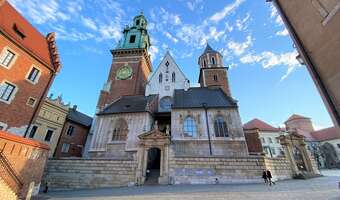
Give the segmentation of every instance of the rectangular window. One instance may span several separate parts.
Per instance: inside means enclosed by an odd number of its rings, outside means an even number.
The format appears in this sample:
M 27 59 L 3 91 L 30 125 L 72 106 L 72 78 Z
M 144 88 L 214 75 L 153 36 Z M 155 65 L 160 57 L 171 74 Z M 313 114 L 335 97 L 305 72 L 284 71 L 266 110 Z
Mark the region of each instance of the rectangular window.
M 70 125 L 68 128 L 67 133 L 67 135 L 72 136 L 74 131 L 74 127 Z
M 0 64 L 6 67 L 9 67 L 15 56 L 15 54 L 11 51 L 7 49 L 6 49 L 4 53 L 1 57 L 0 60 Z
M 47 132 L 44 140 L 46 141 L 50 141 L 52 137 L 53 133 L 53 130 L 48 130 Z
M 29 97 L 26 104 L 32 107 L 34 107 L 36 100 L 35 98 L 31 97 Z
M 61 152 L 66 153 L 69 151 L 70 144 L 64 143 L 63 142 Z
M 140 23 L 140 20 L 136 20 L 136 25 L 137 27 Z
M 31 130 L 29 134 L 29 138 L 34 138 L 34 136 L 38 128 L 39 127 L 34 125 Z
M 15 86 L 7 82 L 4 82 L 0 87 L 0 99 L 5 101 L 9 101 L 14 92 L 15 88 Z
M 38 68 L 33 67 L 30 72 L 27 78 L 29 80 L 33 82 L 37 82 L 37 79 L 40 72 L 40 70 L 36 69 Z
M 337 147 L 340 148 L 340 144 L 337 144 Z
M 136 35 L 131 35 L 130 38 L 130 43 L 134 43 L 136 38 Z

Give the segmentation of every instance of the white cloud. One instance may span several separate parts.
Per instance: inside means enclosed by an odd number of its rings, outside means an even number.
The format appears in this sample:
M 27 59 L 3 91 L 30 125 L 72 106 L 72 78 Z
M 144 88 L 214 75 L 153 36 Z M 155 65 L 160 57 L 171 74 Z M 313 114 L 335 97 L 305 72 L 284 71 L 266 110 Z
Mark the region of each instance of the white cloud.
M 163 32 L 166 37 L 175 43 L 179 42 L 178 41 L 178 39 L 169 33 L 170 32 L 165 31 Z
M 92 19 L 84 17 L 82 17 L 82 21 L 83 25 L 95 31 L 97 30 L 97 27 L 95 23 Z
M 101 38 L 100 36 L 99 40 L 110 39 L 114 39 L 117 43 L 121 37 L 122 36 L 121 32 L 121 28 L 118 23 L 112 22 L 109 24 L 104 24 L 100 25 L 99 31 Z
M 247 23 L 250 18 L 250 13 L 247 13 L 245 17 L 242 19 L 237 19 L 236 22 L 236 26 L 239 31 L 242 31 L 246 29 L 248 25 L 248 23 Z
M 157 54 L 158 54 L 159 50 L 157 46 L 151 46 L 148 52 L 149 52 L 150 56 L 152 61 L 155 59 Z
M 26 1 L 28 0 L 10 0 L 10 3 L 15 6 L 18 10 L 27 15 L 34 23 L 38 24 L 42 24 L 50 21 L 54 21 L 54 22 L 59 20 L 64 21 L 68 20 L 71 18 L 69 14 L 62 11 L 59 5 L 57 0 L 44 1 L 34 0 Z
M 293 50 L 295 51 L 278 54 L 268 51 L 263 52 L 259 54 L 248 54 L 240 58 L 240 62 L 244 64 L 251 64 L 260 63 L 264 69 L 269 69 L 276 66 L 286 66 L 287 68 L 287 72 L 281 77 L 281 81 L 287 78 L 296 68 L 301 66 L 296 59 L 297 53 L 295 50 Z
M 240 55 L 244 53 L 251 45 L 252 47 L 253 42 L 252 42 L 253 40 L 251 36 L 249 34 L 246 38 L 246 41 L 240 43 L 233 41 L 229 41 L 228 44 L 228 48 L 236 55 Z
M 162 23 L 165 24 L 176 25 L 180 25 L 182 22 L 178 14 L 170 13 L 163 8 L 160 9 L 160 14 L 162 19 Z
M 276 35 L 281 36 L 285 36 L 289 35 L 289 33 L 287 29 L 286 28 L 280 31 L 276 32 Z
M 189 10 L 193 11 L 197 9 L 201 10 L 203 9 L 203 5 L 199 5 L 204 1 L 202 0 L 195 0 L 193 1 L 187 1 L 187 2 L 186 4 Z
M 221 20 L 225 18 L 226 16 L 232 12 L 242 4 L 245 0 L 234 0 L 236 1 L 231 4 L 226 5 L 222 11 L 216 13 L 210 17 L 210 20 L 216 23 L 217 23 Z

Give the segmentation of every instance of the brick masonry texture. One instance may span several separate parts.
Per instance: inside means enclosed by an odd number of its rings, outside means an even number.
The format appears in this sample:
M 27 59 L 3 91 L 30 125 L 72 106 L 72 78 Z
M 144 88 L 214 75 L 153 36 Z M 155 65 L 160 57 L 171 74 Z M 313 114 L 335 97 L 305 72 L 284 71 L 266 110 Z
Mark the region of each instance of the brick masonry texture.
M 12 135 L 2 131 L 0 131 L 0 150 L 5 156 L 16 173 L 23 183 L 23 187 L 21 191 L 21 196 L 25 196 L 29 189 L 30 182 L 34 182 L 33 195 L 37 194 L 39 190 L 40 183 L 45 165 L 46 159 L 47 161 L 49 147 L 42 143 L 24 138 Z

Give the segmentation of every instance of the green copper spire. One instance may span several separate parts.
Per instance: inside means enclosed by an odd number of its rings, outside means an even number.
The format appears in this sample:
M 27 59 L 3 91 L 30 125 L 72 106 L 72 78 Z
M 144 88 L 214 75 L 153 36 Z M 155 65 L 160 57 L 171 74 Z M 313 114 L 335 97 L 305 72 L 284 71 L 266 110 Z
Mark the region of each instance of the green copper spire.
M 143 14 L 143 12 L 141 12 L 141 14 L 137 16 L 134 17 L 132 26 L 126 26 L 123 31 L 123 37 L 120 41 L 117 47 L 117 49 L 123 49 L 140 48 L 144 48 L 148 50 L 150 46 L 150 39 L 147 30 L 147 21 Z

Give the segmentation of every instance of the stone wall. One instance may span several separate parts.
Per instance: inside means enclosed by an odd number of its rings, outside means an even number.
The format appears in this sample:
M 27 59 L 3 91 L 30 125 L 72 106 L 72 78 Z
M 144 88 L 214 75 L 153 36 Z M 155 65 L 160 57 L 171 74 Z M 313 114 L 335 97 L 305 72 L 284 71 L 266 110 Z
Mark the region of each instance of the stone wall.
M 132 160 L 101 160 L 69 159 L 61 159 L 57 160 L 48 160 L 47 165 L 43 179 L 43 188 L 47 182 L 49 190 L 60 190 L 80 188 L 93 188 L 108 187 L 123 186 L 134 185 L 136 172 L 137 162 Z
M 217 178 L 219 184 L 220 183 L 226 184 L 231 183 L 254 183 L 262 181 L 261 177 L 264 166 L 264 159 L 260 157 L 237 157 L 233 158 L 219 157 L 175 157 L 170 162 L 170 179 L 172 184 L 215 184 Z
M 261 177 L 263 169 L 267 169 L 271 170 L 274 180 L 288 179 L 292 177 L 291 169 L 288 161 L 284 158 L 266 158 L 262 156 L 234 157 L 234 158 L 219 157 L 175 157 L 170 162 L 170 182 L 173 184 L 215 184 L 217 178 L 217 182 L 222 184 L 239 183 L 258 183 L 263 181 Z
M 276 158 L 269 158 L 265 157 L 264 162 L 265 160 L 265 165 L 266 169 L 270 170 L 272 174 L 274 182 L 276 180 L 278 180 L 289 179 L 293 177 L 293 172 L 290 165 L 289 161 L 284 157 Z

